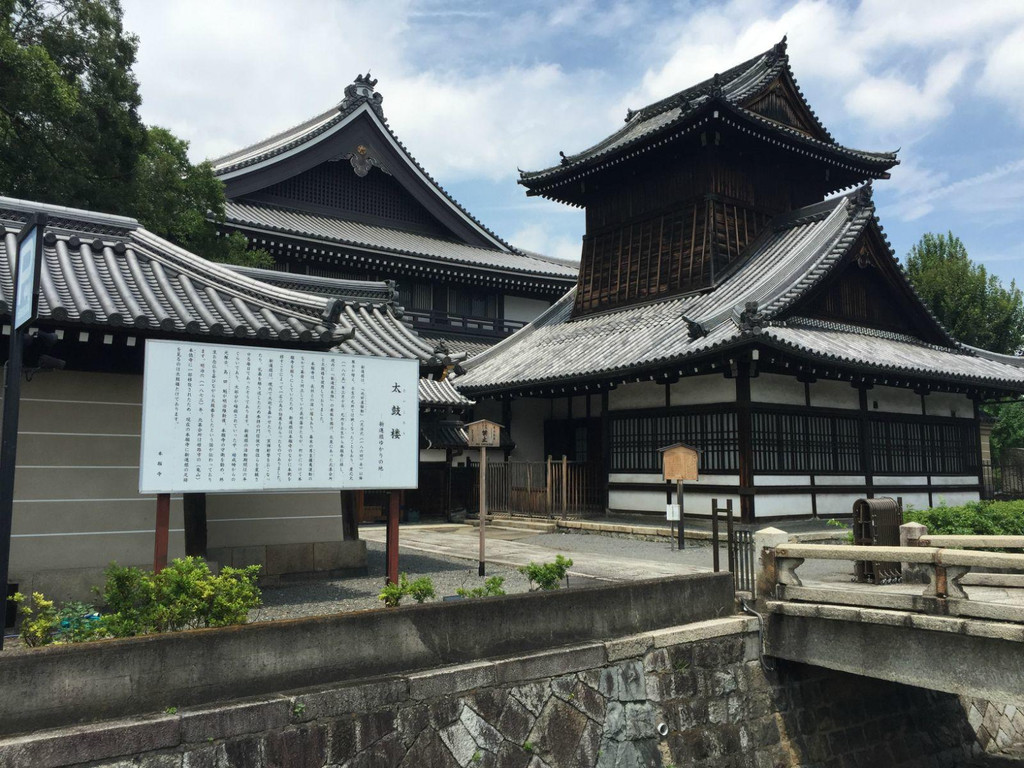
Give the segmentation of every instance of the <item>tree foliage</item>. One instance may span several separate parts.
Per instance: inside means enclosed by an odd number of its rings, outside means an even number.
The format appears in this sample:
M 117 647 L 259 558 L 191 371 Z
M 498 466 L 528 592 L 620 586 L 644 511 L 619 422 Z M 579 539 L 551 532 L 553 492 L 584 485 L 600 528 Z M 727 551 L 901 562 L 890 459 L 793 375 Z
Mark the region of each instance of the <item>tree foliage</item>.
M 926 233 L 907 256 L 907 272 L 917 291 L 947 329 L 960 341 L 995 352 L 1015 355 L 1024 345 L 1024 297 L 1012 280 L 1008 288 L 1003 286 L 997 275 L 989 274 L 984 266 L 971 260 L 961 240 L 950 232 L 945 234 Z
M 984 266 L 973 262 L 961 240 L 950 232 L 945 235 L 928 233 L 912 248 L 907 258 L 907 272 L 917 291 L 942 323 L 957 339 L 973 346 L 1004 354 L 1017 354 L 1024 346 L 1024 297 L 1012 280 L 1008 289 L 1004 287 L 998 277 L 988 273 Z M 999 461 L 1004 448 L 1024 446 L 1024 402 L 1011 402 L 985 406 L 985 411 L 995 418 L 991 440 L 993 459 Z
M 187 158 L 187 144 L 160 127 L 145 128 L 139 116 L 140 94 L 133 70 L 139 40 L 124 30 L 119 0 L 0 0 L 0 194 L 133 217 L 153 232 L 213 260 L 267 267 L 273 263 L 266 251 L 247 252 L 245 238 L 239 233 L 220 239 L 210 218 L 224 219 L 224 189 L 207 162 L 193 166 Z

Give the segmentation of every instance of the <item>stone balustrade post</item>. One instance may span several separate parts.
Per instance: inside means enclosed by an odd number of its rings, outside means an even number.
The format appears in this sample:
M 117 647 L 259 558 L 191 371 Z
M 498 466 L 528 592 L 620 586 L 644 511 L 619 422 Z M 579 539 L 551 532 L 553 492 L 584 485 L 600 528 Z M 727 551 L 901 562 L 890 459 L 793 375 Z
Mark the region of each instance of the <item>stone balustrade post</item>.
M 909 522 L 900 526 L 900 547 L 913 547 L 920 546 L 920 540 L 928 534 L 927 527 L 922 524 L 914 522 Z M 902 578 L 904 583 L 929 583 L 932 579 L 932 569 L 921 564 L 903 562 L 902 567 Z
M 753 538 L 755 558 L 760 565 L 755 585 L 755 598 L 769 597 L 774 595 L 777 576 L 775 563 L 774 548 L 789 541 L 789 534 L 777 528 L 769 527 L 754 532 Z

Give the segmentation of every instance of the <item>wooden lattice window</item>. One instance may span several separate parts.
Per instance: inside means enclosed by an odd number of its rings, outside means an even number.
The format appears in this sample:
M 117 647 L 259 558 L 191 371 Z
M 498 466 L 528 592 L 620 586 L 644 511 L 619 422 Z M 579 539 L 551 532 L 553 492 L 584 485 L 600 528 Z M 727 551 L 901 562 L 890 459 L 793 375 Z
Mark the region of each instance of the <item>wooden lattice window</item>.
M 845 473 L 855 474 L 863 472 L 861 453 L 860 432 L 857 418 L 832 415 L 767 412 L 756 412 L 751 413 L 752 431 L 753 466 L 756 472 Z
M 700 466 L 702 472 L 738 472 L 738 440 L 735 412 L 686 413 L 666 411 L 658 414 L 624 412 L 611 414 L 611 472 L 655 473 L 661 471 L 661 457 L 657 449 L 682 441 L 701 450 Z
M 916 475 L 938 474 L 973 475 L 978 474 L 977 429 L 974 421 L 927 421 L 888 418 L 872 420 L 870 430 L 873 452 L 873 471 L 877 474 Z

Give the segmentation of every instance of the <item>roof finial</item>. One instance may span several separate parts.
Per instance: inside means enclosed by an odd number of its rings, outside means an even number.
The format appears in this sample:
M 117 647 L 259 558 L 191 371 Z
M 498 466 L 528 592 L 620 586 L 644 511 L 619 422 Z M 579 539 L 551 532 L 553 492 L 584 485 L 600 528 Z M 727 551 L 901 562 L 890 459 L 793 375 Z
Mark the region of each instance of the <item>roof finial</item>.
M 562 165 L 566 165 L 570 162 L 564 151 L 559 151 L 560 158 L 561 158 L 560 162 Z
M 788 44 L 787 41 L 788 35 L 784 35 L 781 41 L 774 46 L 774 52 L 780 56 L 785 56 L 787 51 Z
M 381 106 L 383 96 L 374 90 L 378 80 L 372 77 L 369 71 L 364 75 L 358 73 L 353 82 L 345 88 L 344 98 L 339 107 L 344 109 L 356 106 L 359 102 L 365 100 L 378 115 L 383 117 Z
M 873 188 L 872 181 L 870 180 L 857 190 L 854 196 L 854 200 L 855 204 L 861 207 L 866 207 L 872 205 Z
M 723 95 L 723 91 L 721 79 L 721 74 L 716 72 L 714 75 L 712 82 L 711 95 L 713 97 L 720 97 Z
M 636 111 L 631 109 L 632 108 L 627 108 L 625 119 L 626 123 L 630 122 L 636 113 Z

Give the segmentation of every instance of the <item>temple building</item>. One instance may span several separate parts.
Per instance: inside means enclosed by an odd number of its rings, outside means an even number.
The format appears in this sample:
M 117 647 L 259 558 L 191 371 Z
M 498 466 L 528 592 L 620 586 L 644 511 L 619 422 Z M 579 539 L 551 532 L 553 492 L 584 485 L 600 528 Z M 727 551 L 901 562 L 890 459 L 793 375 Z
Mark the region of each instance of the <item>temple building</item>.
M 524 326 L 576 284 L 577 266 L 512 247 L 481 223 L 447 193 L 412 156 L 387 123 L 375 79 L 361 74 L 347 87 L 342 101 L 316 117 L 253 145 L 212 161 L 228 199 L 222 233 L 242 232 L 254 248 L 266 249 L 274 257 L 277 269 L 303 276 L 395 282 L 405 319 L 428 343 L 444 342 L 453 350 L 476 353 Z
M 517 446 L 511 457 L 537 461 L 550 454 L 593 464 L 603 481 L 601 505 L 612 510 L 663 512 L 666 496 L 658 449 L 682 441 L 700 449 L 700 480 L 685 486 L 687 512 L 707 515 L 711 498 L 732 499 L 745 520 L 849 514 L 856 497 L 891 494 L 919 507 L 978 498 L 982 472 L 979 402 L 1024 392 L 1024 360 L 968 347 L 950 336 L 916 295 L 885 238 L 870 190 L 898 162 L 895 153 L 858 151 L 839 144 L 816 117 L 796 83 L 783 41 L 766 52 L 694 86 L 626 115 L 625 125 L 601 142 L 542 171 L 521 173 L 527 193 L 587 210 L 577 286 L 523 330 L 467 362 L 455 386 L 479 403 L 473 415 L 506 423 Z

